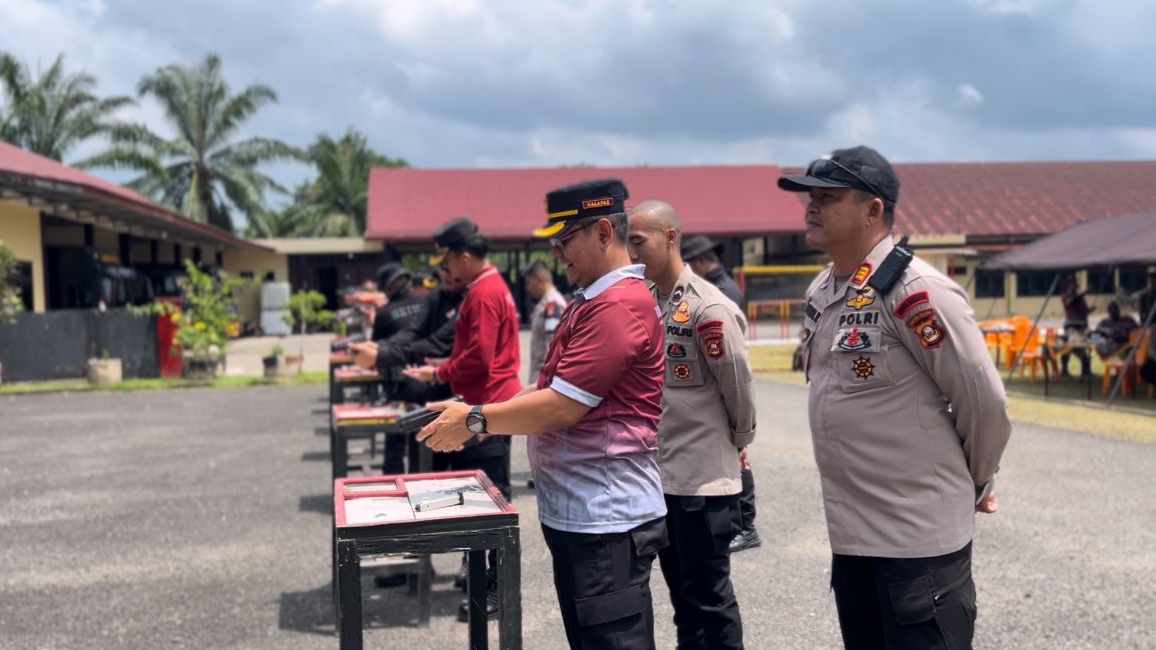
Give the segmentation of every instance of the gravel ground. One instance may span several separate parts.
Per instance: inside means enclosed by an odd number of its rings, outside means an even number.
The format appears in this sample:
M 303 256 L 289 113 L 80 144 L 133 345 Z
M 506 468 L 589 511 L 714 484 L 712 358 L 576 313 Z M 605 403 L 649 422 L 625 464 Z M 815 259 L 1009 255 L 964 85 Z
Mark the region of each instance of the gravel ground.
M 325 423 L 324 386 L 283 388 L 209 389 L 0 397 L 0 648 L 336 648 L 330 598 L 329 492 L 326 438 L 315 431 Z M 1151 612 L 1156 590 L 1156 447 L 1025 425 L 1017 426 L 1000 481 L 1001 513 L 980 519 L 975 560 L 980 602 L 978 648 L 1156 648 L 1156 627 Z M 818 483 L 805 416 L 805 388 L 760 381 L 757 388 L 761 429 L 753 458 L 758 484 L 758 522 L 764 546 L 734 556 L 734 572 L 749 648 L 838 648 L 837 624 L 827 585 L 829 558 Z M 417 608 L 401 590 L 380 590 L 365 582 L 366 648 L 464 648 L 467 631 L 454 617 L 460 597 L 448 581 L 458 559 L 441 555 L 430 629 L 412 627 Z M 527 466 L 522 444 L 515 445 L 516 506 L 523 516 L 524 643 L 529 650 L 564 647 L 547 554 L 536 520 L 533 493 L 524 489 Z M 673 648 L 670 602 L 656 562 L 653 582 L 659 648 Z

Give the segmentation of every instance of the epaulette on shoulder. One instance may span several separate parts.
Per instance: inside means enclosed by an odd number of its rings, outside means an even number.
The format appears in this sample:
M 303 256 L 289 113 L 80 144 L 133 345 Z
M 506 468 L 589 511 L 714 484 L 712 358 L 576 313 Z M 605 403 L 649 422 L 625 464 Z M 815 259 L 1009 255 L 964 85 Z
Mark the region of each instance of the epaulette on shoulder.
M 886 295 L 894 286 L 913 259 L 913 254 L 907 246 L 908 237 L 904 236 L 892 250 L 869 279 L 867 284 L 874 289 L 881 295 Z

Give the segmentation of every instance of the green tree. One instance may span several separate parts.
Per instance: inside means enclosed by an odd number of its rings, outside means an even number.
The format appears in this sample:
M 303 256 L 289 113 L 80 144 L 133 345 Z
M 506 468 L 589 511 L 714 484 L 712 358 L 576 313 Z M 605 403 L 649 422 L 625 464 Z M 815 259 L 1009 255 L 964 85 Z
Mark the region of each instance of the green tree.
M 18 313 L 23 310 L 23 304 L 16 287 L 9 283 L 11 278 L 15 273 L 16 267 L 15 255 L 9 246 L 0 239 L 0 322 L 11 319 Z
M 319 328 L 332 326 L 336 320 L 333 312 L 325 309 L 326 297 L 316 290 L 296 291 L 287 301 L 285 307 L 287 311 L 283 317 L 284 322 L 291 327 L 299 327 L 300 339 L 298 372 L 300 372 L 304 354 L 304 339 L 306 332 L 309 327 Z
M 234 228 L 233 209 L 252 216 L 264 211 L 266 191 L 286 192 L 284 188 L 257 169 L 261 164 L 284 160 L 305 160 L 305 153 L 279 140 L 255 137 L 237 141 L 235 137 L 245 122 L 264 106 L 277 101 L 276 93 L 265 84 L 253 83 L 234 95 L 221 75 L 221 60 L 215 55 L 208 55 L 204 60 L 192 66 L 168 65 L 143 78 L 138 85 L 138 95 L 155 99 L 163 109 L 166 119 L 177 135 L 166 140 L 142 127 L 113 134 L 112 146 L 108 151 L 81 162 L 79 166 L 124 168 L 144 172 L 127 185 L 198 221 L 207 222 L 230 231 Z
M 66 74 L 62 55 L 58 56 L 48 69 L 35 78 L 29 66 L 7 53 L 0 53 L 0 93 L 3 97 L 3 108 L 0 112 L 0 139 L 43 156 L 60 160 L 78 145 L 95 136 L 125 134 L 134 131 L 132 127 L 114 118 L 115 111 L 135 103 L 132 98 L 121 96 L 101 98 L 94 94 L 97 79 L 86 73 Z
M 308 160 L 315 165 L 318 175 L 315 179 L 301 184 L 293 191 L 294 201 L 275 215 L 261 215 L 251 221 L 245 233 L 257 237 L 288 236 L 292 237 L 361 236 L 366 226 L 368 182 L 370 170 L 375 167 L 408 167 L 405 160 L 392 158 L 373 151 L 363 135 L 349 127 L 342 137 L 336 140 L 322 133 L 307 151 Z

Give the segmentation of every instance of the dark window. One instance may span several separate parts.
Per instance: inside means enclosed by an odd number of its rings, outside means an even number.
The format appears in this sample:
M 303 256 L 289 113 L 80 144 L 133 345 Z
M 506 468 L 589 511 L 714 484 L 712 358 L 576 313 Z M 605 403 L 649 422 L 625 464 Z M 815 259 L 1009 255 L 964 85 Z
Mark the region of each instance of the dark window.
M 975 278 L 975 294 L 976 298 L 1001 298 L 1005 296 L 1005 272 L 996 270 L 977 270 Z
M 1086 292 L 1096 294 L 1112 294 L 1115 292 L 1114 269 L 1110 266 L 1102 266 L 1087 268 L 1087 281 Z
M 21 299 L 25 311 L 32 311 L 33 307 L 33 291 L 32 268 L 31 262 L 16 261 L 15 272 L 11 280 Z
M 1058 273 L 1057 271 L 1022 271 L 1016 273 L 1017 291 L 1017 296 L 1022 297 L 1043 296 L 1047 296 Z M 1061 288 L 1057 285 L 1055 291 L 1059 292 Z
M 1139 291 L 1146 288 L 1146 267 L 1142 266 L 1122 266 L 1119 270 L 1119 284 L 1122 291 L 1131 293 Z

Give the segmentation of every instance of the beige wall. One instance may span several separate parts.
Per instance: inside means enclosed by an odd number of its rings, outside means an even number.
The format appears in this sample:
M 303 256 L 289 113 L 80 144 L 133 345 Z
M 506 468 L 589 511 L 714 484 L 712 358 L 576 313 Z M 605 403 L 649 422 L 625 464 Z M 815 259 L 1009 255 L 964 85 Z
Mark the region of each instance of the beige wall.
M 14 252 L 17 260 L 32 263 L 33 299 L 33 308 L 35 312 L 43 312 L 45 308 L 45 289 L 43 252 L 40 215 L 37 209 L 15 201 L 0 200 L 0 240 L 4 241 Z
M 270 251 L 233 250 L 224 252 L 223 269 L 231 275 L 239 276 L 243 273 L 251 273 L 258 284 L 238 290 L 236 297 L 236 304 L 241 321 L 256 320 L 260 318 L 260 282 L 268 271 L 273 271 L 275 281 L 289 281 L 288 258 L 286 254 Z

